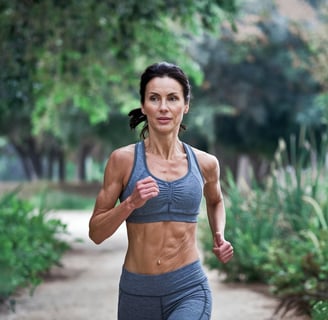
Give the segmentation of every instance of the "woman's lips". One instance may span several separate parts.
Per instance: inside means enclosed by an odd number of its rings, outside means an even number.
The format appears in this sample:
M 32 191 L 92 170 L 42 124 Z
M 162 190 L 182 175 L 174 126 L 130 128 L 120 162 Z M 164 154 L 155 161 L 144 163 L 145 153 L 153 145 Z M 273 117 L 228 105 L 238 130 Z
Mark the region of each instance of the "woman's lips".
M 157 119 L 160 124 L 168 124 L 166 123 L 170 122 L 170 118 L 166 117 L 161 117 L 157 118 Z

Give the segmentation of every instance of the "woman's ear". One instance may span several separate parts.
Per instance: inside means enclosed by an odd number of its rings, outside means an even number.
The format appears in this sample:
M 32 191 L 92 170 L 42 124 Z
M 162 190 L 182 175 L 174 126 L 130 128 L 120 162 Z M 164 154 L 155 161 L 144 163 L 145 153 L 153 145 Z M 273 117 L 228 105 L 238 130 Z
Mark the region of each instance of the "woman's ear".
M 187 114 L 189 110 L 189 103 L 185 105 L 184 114 Z

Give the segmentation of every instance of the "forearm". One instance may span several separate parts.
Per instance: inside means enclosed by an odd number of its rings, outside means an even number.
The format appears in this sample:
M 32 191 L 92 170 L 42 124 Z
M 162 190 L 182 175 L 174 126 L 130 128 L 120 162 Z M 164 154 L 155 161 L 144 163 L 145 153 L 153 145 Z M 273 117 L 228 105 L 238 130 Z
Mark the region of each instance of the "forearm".
M 89 238 L 97 244 L 99 244 L 106 239 L 112 236 L 115 232 L 131 213 L 134 209 L 128 197 L 127 199 L 114 208 L 108 210 L 99 208 L 96 203 L 93 215 L 90 220 L 89 225 Z
M 211 230 L 213 236 L 218 232 L 219 232 L 224 236 L 225 227 L 226 223 L 226 214 L 223 200 L 221 200 L 221 201 L 215 204 L 207 204 L 207 209 L 208 219 Z

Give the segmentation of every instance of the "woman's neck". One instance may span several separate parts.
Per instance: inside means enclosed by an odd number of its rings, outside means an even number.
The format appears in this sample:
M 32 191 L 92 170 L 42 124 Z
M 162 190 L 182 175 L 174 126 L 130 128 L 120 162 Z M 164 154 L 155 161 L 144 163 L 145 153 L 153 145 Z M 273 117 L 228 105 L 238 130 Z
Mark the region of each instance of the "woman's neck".
M 146 152 L 156 155 L 163 159 L 169 160 L 174 158 L 182 153 L 184 153 L 184 149 L 182 143 L 176 135 L 175 137 L 171 139 L 166 137 L 165 139 L 159 139 L 151 137 L 146 138 L 144 142 L 145 144 L 145 148 Z

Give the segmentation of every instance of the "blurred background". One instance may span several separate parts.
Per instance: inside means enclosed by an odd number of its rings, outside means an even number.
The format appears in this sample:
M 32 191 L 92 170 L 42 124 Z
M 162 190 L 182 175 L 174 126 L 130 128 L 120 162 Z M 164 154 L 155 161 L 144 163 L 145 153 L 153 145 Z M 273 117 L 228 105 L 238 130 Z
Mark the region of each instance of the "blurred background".
M 139 77 L 147 65 L 163 60 L 179 64 L 190 78 L 193 94 L 190 111 L 183 122 L 188 126 L 181 139 L 218 157 L 221 167 L 222 184 L 227 202 L 227 238 L 233 239 L 236 252 L 234 260 L 228 267 L 217 264 L 210 255 L 211 245 L 206 222 L 201 222 L 201 237 L 207 266 L 224 272 L 227 282 L 264 282 L 281 301 L 281 308 L 294 309 L 315 319 L 328 320 L 328 199 L 327 158 L 328 84 L 328 3 L 324 0 L 208 0 L 158 1 L 36 0 L 0 0 L 0 77 L 0 233 L 3 239 L 3 275 L 12 272 L 14 245 L 8 231 L 1 231 L 2 227 L 23 222 L 12 218 L 17 214 L 17 207 L 24 208 L 27 220 L 32 207 L 40 209 L 40 215 L 47 209 L 91 209 L 102 180 L 104 167 L 112 149 L 139 140 L 139 132 L 130 131 L 127 114 L 131 109 L 139 107 Z M 15 284 L 6 284 L 2 293 L 3 301 L 15 290 Z M 60 246 L 58 257 L 44 264 L 45 269 L 61 256 L 65 246 Z M 54 236 L 63 230 L 58 226 L 52 230 Z

